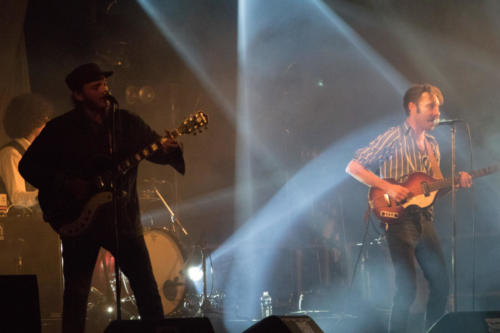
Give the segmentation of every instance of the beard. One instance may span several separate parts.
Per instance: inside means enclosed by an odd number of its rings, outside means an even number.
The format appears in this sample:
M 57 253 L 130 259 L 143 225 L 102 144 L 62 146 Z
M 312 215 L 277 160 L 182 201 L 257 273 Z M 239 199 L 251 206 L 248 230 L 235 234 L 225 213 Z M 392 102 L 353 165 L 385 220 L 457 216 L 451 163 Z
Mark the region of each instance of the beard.
M 83 100 L 83 104 L 85 108 L 98 112 L 105 112 L 108 108 L 109 103 L 106 99 L 102 98 L 95 100 L 86 98 Z

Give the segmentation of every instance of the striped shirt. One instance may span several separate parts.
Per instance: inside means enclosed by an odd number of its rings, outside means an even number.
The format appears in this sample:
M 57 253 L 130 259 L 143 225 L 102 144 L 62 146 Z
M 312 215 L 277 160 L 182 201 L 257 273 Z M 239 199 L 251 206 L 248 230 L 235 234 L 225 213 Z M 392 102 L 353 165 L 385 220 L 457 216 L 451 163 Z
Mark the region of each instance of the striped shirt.
M 423 172 L 429 175 L 436 177 L 432 170 L 431 164 L 426 151 L 421 151 L 418 147 L 415 139 L 412 133 L 413 130 L 406 121 L 402 125 L 396 126 L 389 129 L 384 133 L 375 138 L 367 147 L 361 148 L 356 151 L 353 159 L 366 168 L 374 170 L 378 169 L 380 178 L 391 178 L 399 182 L 404 182 L 407 178 L 407 176 L 415 172 Z M 426 133 L 426 138 L 434 152 L 436 160 L 439 166 L 440 158 L 440 154 L 438 144 L 436 140 L 433 136 Z

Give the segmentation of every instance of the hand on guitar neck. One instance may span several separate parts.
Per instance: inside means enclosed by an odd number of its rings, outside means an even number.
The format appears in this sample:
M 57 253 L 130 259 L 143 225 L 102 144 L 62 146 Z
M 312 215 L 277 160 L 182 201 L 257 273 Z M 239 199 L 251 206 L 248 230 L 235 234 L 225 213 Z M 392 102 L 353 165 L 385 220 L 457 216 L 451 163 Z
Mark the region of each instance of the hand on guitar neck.
M 469 173 L 462 171 L 458 173 L 458 181 L 456 185 L 457 187 L 466 188 L 470 188 L 473 182 L 472 180 L 472 176 Z
M 172 135 L 169 131 L 165 131 L 165 140 L 162 140 L 161 143 L 163 151 L 167 152 L 174 149 L 182 148 L 182 145 L 176 140 L 174 135 Z

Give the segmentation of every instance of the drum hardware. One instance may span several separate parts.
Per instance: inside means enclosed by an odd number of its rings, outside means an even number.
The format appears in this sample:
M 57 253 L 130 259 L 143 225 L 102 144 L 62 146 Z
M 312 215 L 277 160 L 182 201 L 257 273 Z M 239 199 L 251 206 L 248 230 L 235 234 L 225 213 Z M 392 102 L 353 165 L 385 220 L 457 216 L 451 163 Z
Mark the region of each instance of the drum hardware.
M 207 257 L 210 257 L 210 252 L 207 256 L 208 249 L 200 245 L 201 259 L 202 272 L 203 284 L 203 293 L 202 298 L 200 302 L 200 310 L 202 315 L 208 313 L 212 313 L 216 312 L 212 306 L 208 296 L 207 289 L 207 274 L 206 263 Z M 159 191 L 155 184 L 153 184 L 153 189 L 156 194 L 165 207 L 169 212 L 171 217 L 172 229 L 175 233 L 175 224 L 179 227 L 185 236 L 189 238 L 189 234 L 176 216 L 173 211 L 168 204 Z M 190 259 L 194 253 L 196 246 L 193 246 L 193 250 L 189 257 Z
M 154 183 L 152 191 L 170 214 L 170 227 L 155 227 L 154 221 L 144 230 L 144 239 L 149 253 L 154 276 L 158 286 L 165 316 L 172 317 L 195 316 L 218 312 L 222 305 L 223 297 L 219 295 L 208 295 L 207 291 L 206 270 L 206 261 L 209 256 L 208 249 L 194 245 L 189 234 L 159 191 Z M 124 309 L 130 320 L 138 318 L 136 306 L 136 302 L 128 280 L 121 271 L 122 286 L 124 297 L 120 298 L 122 304 L 134 305 L 134 310 Z M 203 274 L 203 295 L 196 294 L 192 280 L 187 277 L 187 270 L 195 261 L 201 263 Z M 184 235 L 189 242 L 190 251 L 185 257 L 178 240 L 174 235 Z M 114 273 L 111 277 L 112 268 L 104 267 L 113 294 L 116 294 Z M 112 261 L 108 263 L 104 262 L 104 266 L 113 265 Z M 102 307 L 102 303 L 98 304 Z
M 203 282 L 203 295 L 201 303 L 201 311 L 202 315 L 205 315 L 209 313 L 217 313 L 216 309 L 213 307 L 211 302 L 208 296 L 207 289 L 207 271 L 206 267 L 207 253 L 208 255 L 209 259 L 211 254 L 206 247 L 201 247 L 202 264 Z
M 155 184 L 153 184 L 153 190 L 164 206 L 167 209 L 170 214 L 170 220 L 172 224 L 172 229 L 175 234 L 175 226 L 177 223 L 177 225 L 181 230 L 186 237 L 189 237 L 189 234 L 180 221 L 176 216 L 173 211 L 159 191 Z
M 209 295 L 207 288 L 208 285 L 207 280 L 207 259 L 212 258 L 208 248 L 202 245 L 195 245 L 191 254 L 185 266 L 187 269 L 195 268 L 199 270 L 199 274 L 197 271 L 194 275 L 188 272 L 189 277 L 193 282 L 202 280 L 202 285 L 203 291 L 201 295 L 197 295 L 198 297 L 199 308 L 198 315 L 204 316 L 209 313 L 212 314 L 221 312 L 219 301 L 222 299 L 219 294 L 212 294 L 212 290 Z M 204 240 L 199 242 L 203 244 Z M 213 287 L 213 280 L 212 285 Z
M 179 309 L 184 315 L 187 312 L 192 314 L 200 311 L 203 307 L 203 302 L 190 295 L 186 295 L 187 291 L 186 286 L 186 281 L 185 277 L 187 272 L 188 265 L 192 263 L 196 250 L 196 246 L 194 246 L 190 235 L 177 217 L 172 209 L 159 191 L 156 185 L 158 182 L 151 181 L 153 191 L 166 209 L 170 215 L 171 229 L 174 234 L 176 233 L 176 226 L 181 230 L 182 234 L 186 237 L 191 245 L 191 253 L 186 257 L 188 258 L 179 272 L 182 278 L 176 277 L 172 280 L 165 281 L 161 287 L 162 295 L 166 297 L 169 300 L 174 300 L 178 288 L 182 288 L 184 295 L 183 309 L 178 308 L 174 310 L 174 314 L 178 315 Z M 204 294 L 206 297 L 206 272 L 203 270 L 204 282 Z M 202 263 L 204 263 L 203 254 L 203 250 L 201 247 Z
M 139 192 L 139 197 L 141 200 L 152 201 L 157 201 L 161 200 L 158 197 L 156 192 L 151 188 L 147 188 L 142 190 Z M 171 183 L 164 179 L 158 179 L 153 177 L 151 178 L 145 178 L 143 179 L 143 183 L 150 184 L 156 188 L 156 185 L 161 184 L 169 184 Z
M 210 252 L 207 256 L 208 249 L 204 246 L 193 246 L 191 254 L 188 256 L 188 260 L 184 266 L 186 269 L 188 262 L 192 262 L 192 257 L 197 247 L 199 247 L 201 255 L 201 263 L 203 278 L 203 296 L 200 303 L 200 310 L 202 315 L 208 313 L 212 313 L 216 312 L 212 306 L 208 297 L 207 288 L 207 271 L 206 262 L 207 258 L 210 258 Z M 176 224 L 180 228 L 183 234 L 193 243 L 187 231 L 182 224 L 161 194 L 155 184 L 153 184 L 153 189 L 158 197 L 170 214 L 170 220 L 172 224 L 172 230 L 175 234 L 176 229 L 175 228 Z M 185 273 L 185 270 L 182 271 Z
M 102 332 L 108 325 L 111 321 L 115 319 L 114 306 L 116 300 L 106 295 L 98 289 L 92 286 L 89 295 L 87 306 L 87 324 L 86 322 L 87 331 L 94 332 Z M 122 314 L 122 318 L 126 320 L 136 320 L 140 319 L 136 308 L 135 299 L 131 299 L 128 297 L 121 298 Z

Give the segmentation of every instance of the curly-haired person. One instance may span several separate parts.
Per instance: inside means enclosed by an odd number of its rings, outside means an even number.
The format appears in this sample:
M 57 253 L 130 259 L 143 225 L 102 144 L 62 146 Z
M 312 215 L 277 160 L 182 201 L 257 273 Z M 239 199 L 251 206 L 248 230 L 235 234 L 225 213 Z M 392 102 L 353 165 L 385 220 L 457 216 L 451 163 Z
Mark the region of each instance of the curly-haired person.
M 37 199 L 38 191 L 25 181 L 18 171 L 18 165 L 24 153 L 39 134 L 54 111 L 51 103 L 41 95 L 37 94 L 27 93 L 15 97 L 11 100 L 6 109 L 4 114 L 3 123 L 6 134 L 10 137 L 11 141 L 2 146 L 0 150 L 0 193 L 7 193 L 8 204 L 17 207 L 31 207 L 37 205 Z

